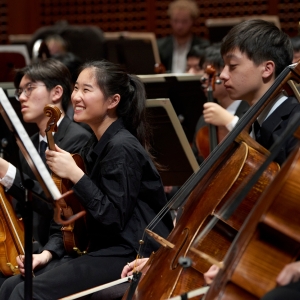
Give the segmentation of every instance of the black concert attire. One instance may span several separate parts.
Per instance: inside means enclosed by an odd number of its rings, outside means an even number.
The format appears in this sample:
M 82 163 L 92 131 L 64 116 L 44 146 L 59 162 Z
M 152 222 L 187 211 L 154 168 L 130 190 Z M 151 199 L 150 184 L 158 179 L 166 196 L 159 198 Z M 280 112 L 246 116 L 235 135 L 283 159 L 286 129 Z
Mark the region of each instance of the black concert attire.
M 52 263 L 56 264 L 56 258 L 61 260 L 65 253 L 63 243 L 62 233 L 53 226 L 53 233 L 44 248 L 52 252 L 54 259 L 51 263 L 39 272 L 33 279 L 33 299 L 56 299 L 94 287 L 120 278 L 121 271 L 128 261 L 132 261 L 136 256 L 139 246 L 139 241 L 142 237 L 144 229 L 166 204 L 166 199 L 160 176 L 153 163 L 144 149 L 135 137 L 125 129 L 122 119 L 117 119 L 105 132 L 98 142 L 94 134 L 82 150 L 81 154 L 85 161 L 87 174 L 82 177 L 73 187 L 74 191 L 87 212 L 87 222 L 90 245 L 88 253 L 47 271 Z M 6 281 L 0 289 L 0 299 L 23 299 L 23 277 L 15 276 Z M 171 216 L 167 214 L 154 230 L 158 234 L 166 238 L 173 227 Z M 145 243 L 142 255 L 147 257 L 160 246 L 150 238 Z

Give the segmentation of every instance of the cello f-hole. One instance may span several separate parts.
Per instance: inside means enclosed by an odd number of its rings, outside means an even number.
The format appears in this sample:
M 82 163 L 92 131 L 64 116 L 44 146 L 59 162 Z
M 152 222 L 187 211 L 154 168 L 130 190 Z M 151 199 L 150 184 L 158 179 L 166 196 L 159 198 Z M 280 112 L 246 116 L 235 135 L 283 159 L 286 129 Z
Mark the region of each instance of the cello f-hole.
M 182 232 L 183 239 L 173 259 L 171 266 L 172 269 L 176 269 L 178 267 L 179 263 L 178 260 L 179 262 L 180 253 L 186 242 L 189 235 L 189 229 L 187 228 L 185 228 Z

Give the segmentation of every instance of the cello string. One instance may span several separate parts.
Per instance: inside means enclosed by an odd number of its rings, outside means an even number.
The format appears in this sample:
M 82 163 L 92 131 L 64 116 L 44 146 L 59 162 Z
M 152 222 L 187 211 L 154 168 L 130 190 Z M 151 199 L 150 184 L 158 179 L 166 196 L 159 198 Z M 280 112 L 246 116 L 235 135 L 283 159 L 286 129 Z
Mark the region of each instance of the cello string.
M 287 141 L 294 132 L 299 128 L 300 124 L 300 113 L 296 113 L 294 119 L 287 127 L 283 133 L 274 143 L 270 149 L 270 154 L 260 167 L 258 169 L 253 176 L 249 175 L 245 178 L 250 180 L 243 184 L 242 190 L 236 190 L 230 198 L 222 207 L 220 211 L 220 217 L 226 220 L 229 218 L 246 196 L 250 190 L 256 183 L 265 170 L 269 165 L 277 156 L 281 148 Z M 218 219 L 215 215 L 210 221 L 206 227 L 202 230 L 193 243 L 194 245 L 204 238 L 207 234 L 214 226 L 218 222 L 219 218 Z
M 269 89 L 256 104 L 251 107 L 239 121 L 235 127 L 222 142 L 217 145 L 217 146 L 204 161 L 201 165 L 199 171 L 193 173 L 185 183 L 165 206 L 148 225 L 146 228 L 154 228 L 158 223 L 166 214 L 170 210 L 172 206 L 179 198 L 183 198 L 181 203 L 185 203 L 188 199 L 192 190 L 194 189 L 203 178 L 215 165 L 219 157 L 225 153 L 230 147 L 238 136 L 243 130 L 248 131 L 248 130 L 258 114 L 265 108 L 271 98 L 282 90 L 282 86 L 295 75 L 299 81 L 300 75 L 296 72 L 299 71 L 295 68 L 300 64 L 293 64 L 286 67 L 277 77 L 272 85 Z M 145 231 L 144 230 L 143 239 L 145 235 Z
M 159 219 L 161 215 L 165 216 L 164 211 L 170 209 L 172 204 L 174 204 L 181 196 L 186 199 L 190 195 L 184 195 L 187 191 L 189 194 L 192 190 L 204 176 L 214 165 L 219 156 L 221 156 L 230 145 L 238 136 L 241 132 L 253 123 L 257 116 L 267 105 L 270 98 L 281 91 L 283 85 L 289 80 L 292 75 L 296 75 L 298 80 L 300 81 L 300 75 L 294 70 L 298 64 L 293 64 L 286 67 L 277 77 L 272 85 L 269 89 L 256 104 L 251 107 L 239 121 L 235 127 L 227 136 L 222 142 L 217 145 L 217 146 L 203 162 L 200 166 L 200 169 L 195 173 L 193 173 L 185 183 L 177 192 L 156 217 L 149 223 L 149 227 L 153 228 L 152 224 L 157 223 L 157 219 Z M 196 177 L 200 177 L 198 181 Z

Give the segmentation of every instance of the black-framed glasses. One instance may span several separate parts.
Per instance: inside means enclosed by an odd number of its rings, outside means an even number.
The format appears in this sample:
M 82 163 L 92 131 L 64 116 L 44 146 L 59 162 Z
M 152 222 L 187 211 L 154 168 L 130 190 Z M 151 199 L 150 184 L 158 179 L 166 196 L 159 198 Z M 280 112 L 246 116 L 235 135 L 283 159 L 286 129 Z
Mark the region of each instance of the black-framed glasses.
M 35 84 L 33 85 L 32 83 L 28 83 L 25 87 L 24 89 L 20 88 L 16 89 L 15 93 L 15 97 L 17 101 L 21 100 L 19 98 L 24 91 L 25 96 L 28 97 L 31 95 L 32 90 L 38 87 L 39 86 L 46 86 L 43 84 Z

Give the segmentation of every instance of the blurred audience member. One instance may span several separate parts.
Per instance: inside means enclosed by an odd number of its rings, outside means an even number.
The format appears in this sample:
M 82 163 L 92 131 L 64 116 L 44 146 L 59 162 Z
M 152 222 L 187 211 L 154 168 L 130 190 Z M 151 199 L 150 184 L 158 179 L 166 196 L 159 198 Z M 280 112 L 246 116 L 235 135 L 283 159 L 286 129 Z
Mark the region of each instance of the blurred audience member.
M 205 54 L 205 49 L 204 49 L 198 45 L 194 45 L 188 53 L 187 56 L 187 67 L 186 69 L 187 73 L 194 74 L 204 74 L 203 66 L 203 62 Z
M 187 54 L 192 47 L 197 44 L 201 47 L 205 48 L 209 45 L 209 41 L 195 36 L 192 31 L 193 25 L 198 16 L 199 10 L 196 2 L 192 0 L 175 0 L 169 5 L 168 14 L 172 30 L 172 34 L 157 41 L 160 56 L 162 64 L 165 66 L 167 72 L 178 73 L 184 73 L 186 70 L 186 58 Z

